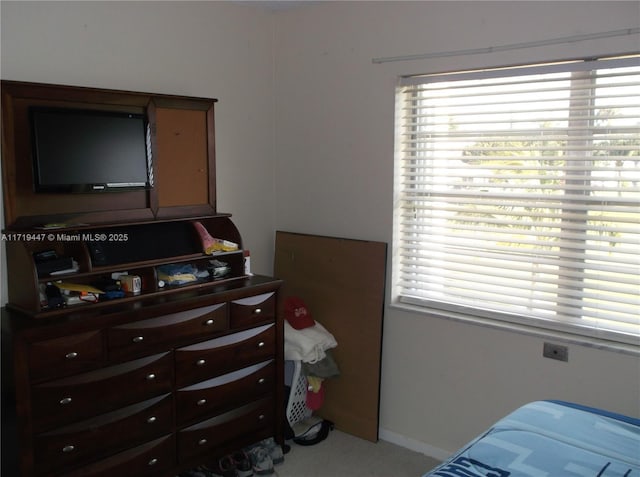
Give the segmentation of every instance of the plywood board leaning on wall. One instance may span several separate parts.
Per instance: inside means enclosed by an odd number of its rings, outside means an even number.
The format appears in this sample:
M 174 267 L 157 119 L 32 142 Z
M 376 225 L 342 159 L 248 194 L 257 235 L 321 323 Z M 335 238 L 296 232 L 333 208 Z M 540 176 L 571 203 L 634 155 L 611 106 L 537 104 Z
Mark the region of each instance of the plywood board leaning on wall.
M 276 235 L 275 265 L 274 276 L 284 280 L 283 296 L 298 296 L 305 302 L 313 316 L 335 336 L 338 346 L 332 351 L 341 372 L 341 376 L 325 380 L 325 400 L 318 414 L 334 422 L 340 430 L 374 442 L 378 440 L 378 421 L 382 331 L 386 266 L 386 244 L 381 242 L 337 238 L 278 231 Z

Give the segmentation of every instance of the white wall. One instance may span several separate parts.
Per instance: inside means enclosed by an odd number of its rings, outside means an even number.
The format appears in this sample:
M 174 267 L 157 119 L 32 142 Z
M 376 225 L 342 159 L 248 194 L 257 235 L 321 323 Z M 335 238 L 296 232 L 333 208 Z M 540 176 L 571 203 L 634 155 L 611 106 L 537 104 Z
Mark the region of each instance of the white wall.
M 271 273 L 273 257 L 274 172 L 273 155 L 273 57 L 272 53 L 273 15 L 264 10 L 220 2 L 50 2 L 13 2 L 4 0 L 0 3 L 1 23 L 1 79 L 219 98 L 216 107 L 217 190 L 218 211 L 231 213 L 243 237 L 245 247 L 251 250 L 253 272 Z M 6 303 L 6 272 L 3 263 L 1 276 L 4 290 L 1 303 Z
M 472 2 L 328 2 L 276 15 L 276 74 L 275 81 L 277 188 L 276 229 L 392 242 L 394 123 L 394 85 L 399 74 L 443 71 L 638 50 L 639 36 L 585 42 L 491 54 L 373 65 L 372 58 L 495 46 L 637 27 L 640 14 L 638 2 Z M 542 358 L 543 338 L 428 317 L 387 307 L 385 316 L 381 416 L 382 436 L 437 455 L 456 449 L 499 417 L 529 400 L 552 398 L 577 401 L 640 416 L 640 364 L 639 357 L 570 344 L 568 364 Z
M 396 75 L 634 50 L 638 48 L 638 38 L 612 39 L 491 55 L 375 65 L 371 58 L 523 42 L 638 26 L 638 2 L 313 2 L 310 6 L 281 11 L 274 15 L 258 8 L 219 2 L 1 2 L 1 78 L 8 79 L 216 97 L 218 192 L 219 210 L 231 212 L 251 252 L 255 271 L 267 273 L 271 270 L 275 229 L 392 242 L 394 89 Z M 640 361 L 634 356 L 570 344 L 568 364 L 541 358 L 543 338 L 436 319 L 387 307 L 385 319 L 381 416 L 382 436 L 437 455 L 454 450 L 504 413 L 529 400 L 544 398 L 568 399 L 640 416 Z

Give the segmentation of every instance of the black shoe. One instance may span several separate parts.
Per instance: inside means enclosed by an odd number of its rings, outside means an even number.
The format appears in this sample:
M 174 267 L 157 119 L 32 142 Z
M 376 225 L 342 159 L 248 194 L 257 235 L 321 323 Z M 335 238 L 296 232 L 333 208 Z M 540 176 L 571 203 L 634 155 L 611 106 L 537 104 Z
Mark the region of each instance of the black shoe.
M 254 476 L 252 463 L 250 458 L 244 451 L 240 450 L 240 451 L 235 452 L 230 456 L 234 464 L 236 469 L 236 473 L 237 477 L 250 477 Z
M 202 466 L 198 469 L 205 473 L 207 477 L 236 477 L 237 475 L 235 466 L 230 456 L 225 456 L 218 460 L 215 465 L 211 466 Z

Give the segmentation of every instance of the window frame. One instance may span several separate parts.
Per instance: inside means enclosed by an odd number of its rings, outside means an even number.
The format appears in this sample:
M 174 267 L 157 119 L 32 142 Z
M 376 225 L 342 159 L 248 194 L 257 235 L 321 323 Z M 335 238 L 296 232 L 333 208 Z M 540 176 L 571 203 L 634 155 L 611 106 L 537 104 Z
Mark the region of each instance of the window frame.
M 554 318 L 546 319 L 542 317 L 533 318 L 516 313 L 507 313 L 451 303 L 412 297 L 404 295 L 400 283 L 400 251 L 399 242 L 402 234 L 399 215 L 402 208 L 399 204 L 402 198 L 400 174 L 399 169 L 403 161 L 401 151 L 402 143 L 398 138 L 403 127 L 400 111 L 403 105 L 401 89 L 407 86 L 413 86 L 424 84 L 426 79 L 430 83 L 449 81 L 462 81 L 472 79 L 484 79 L 523 76 L 523 69 L 530 73 L 534 67 L 536 72 L 543 73 L 566 72 L 571 73 L 585 70 L 585 64 L 592 62 L 597 65 L 589 69 L 602 69 L 605 61 L 617 66 L 640 66 L 640 57 L 636 56 L 630 58 L 619 58 L 581 59 L 549 63 L 541 65 L 521 65 L 479 70 L 427 75 L 400 77 L 396 94 L 396 135 L 394 169 L 394 198 L 392 288 L 392 303 L 396 306 L 422 312 L 448 317 L 473 320 L 480 319 L 503 326 L 509 324 L 531 330 L 567 332 L 582 338 L 603 338 L 617 343 L 636 345 L 640 345 L 640 326 L 636 334 L 624 335 L 610 332 L 604 333 L 600 332 L 591 325 L 587 326 L 561 321 Z

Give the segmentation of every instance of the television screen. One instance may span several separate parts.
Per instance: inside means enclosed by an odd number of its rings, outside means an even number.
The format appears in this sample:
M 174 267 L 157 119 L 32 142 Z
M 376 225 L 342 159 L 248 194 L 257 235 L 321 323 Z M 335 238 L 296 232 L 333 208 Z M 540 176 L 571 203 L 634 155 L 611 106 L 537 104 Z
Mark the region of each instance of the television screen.
M 151 156 L 148 152 L 149 138 L 148 125 L 144 115 L 103 111 L 45 108 L 31 108 L 30 113 L 33 137 L 34 185 L 36 192 L 97 192 L 147 188 L 152 186 Z

